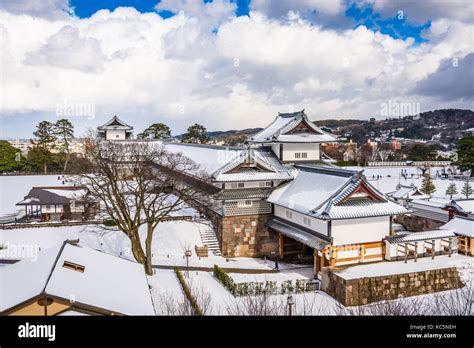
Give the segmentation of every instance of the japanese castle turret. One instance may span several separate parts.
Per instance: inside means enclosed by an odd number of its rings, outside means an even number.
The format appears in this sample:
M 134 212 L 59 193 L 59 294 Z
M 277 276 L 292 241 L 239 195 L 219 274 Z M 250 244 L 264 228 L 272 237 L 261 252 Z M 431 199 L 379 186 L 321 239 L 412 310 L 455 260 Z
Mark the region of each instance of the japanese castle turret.
M 98 136 L 106 140 L 123 140 L 132 138 L 133 132 L 133 127 L 127 124 L 121 120 L 115 115 L 113 118 L 103 125 L 98 127 Z
M 292 113 L 280 113 L 270 125 L 248 140 L 250 144 L 265 146 L 271 146 L 272 150 L 280 161 L 288 163 L 297 162 L 313 162 L 321 160 L 320 143 L 338 142 L 333 135 L 325 132 L 314 124 L 308 117 L 303 110 Z

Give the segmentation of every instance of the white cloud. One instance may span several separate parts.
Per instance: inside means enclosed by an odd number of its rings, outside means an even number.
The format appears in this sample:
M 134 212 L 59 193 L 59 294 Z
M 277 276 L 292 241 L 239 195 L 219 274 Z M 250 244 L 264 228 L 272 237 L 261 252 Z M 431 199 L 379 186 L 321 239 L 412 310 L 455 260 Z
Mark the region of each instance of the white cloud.
M 18 14 L 26 14 L 35 17 L 54 19 L 63 19 L 69 16 L 73 10 L 69 5 L 69 0 L 43 0 L 39 1 L 31 0 L 5 0 L 0 2 L 0 10 L 5 10 L 11 13 Z
M 155 13 L 142 14 L 131 8 L 118 8 L 114 11 L 102 10 L 87 19 L 72 17 L 54 19 L 3 11 L 0 32 L 3 45 L 1 54 L 2 97 L 0 107 L 3 137 L 26 132 L 29 136 L 30 130 L 14 128 L 14 118 L 32 114 L 36 118 L 53 118 L 58 103 L 95 103 L 97 120 L 72 118 L 79 130 L 97 125 L 116 114 L 133 124 L 138 131 L 158 120 L 169 124 L 175 133 L 182 132 L 190 123 L 199 122 L 213 130 L 264 126 L 279 111 L 305 109 L 312 119 L 323 118 L 380 117 L 380 104 L 389 100 L 415 100 L 421 103 L 422 111 L 446 106 L 448 101 L 434 97 L 426 89 L 418 95 L 413 93 L 418 83 L 437 71 L 444 61 L 457 56 L 460 60 L 473 52 L 472 43 L 465 39 L 472 33 L 472 26 L 462 21 L 437 19 L 425 34 L 431 41 L 413 46 L 413 39 L 399 40 L 363 27 L 337 31 L 308 23 L 298 11 L 282 21 L 255 10 L 250 16 L 234 17 L 235 5 L 221 0 L 206 4 L 184 0 L 180 2 L 163 1 L 158 7 L 174 11 L 184 8 L 184 13 L 165 20 Z M 471 107 L 467 100 L 451 98 L 448 107 Z M 319 7 L 319 11 L 336 11 Z M 217 25 L 217 33 L 211 31 Z

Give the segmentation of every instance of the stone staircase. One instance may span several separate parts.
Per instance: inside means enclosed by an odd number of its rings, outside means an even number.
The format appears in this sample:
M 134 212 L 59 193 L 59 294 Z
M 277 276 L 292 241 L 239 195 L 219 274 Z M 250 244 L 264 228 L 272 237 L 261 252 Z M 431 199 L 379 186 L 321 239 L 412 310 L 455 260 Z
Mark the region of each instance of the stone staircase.
M 200 232 L 201 242 L 202 240 L 203 245 L 207 246 L 209 251 L 213 253 L 213 254 L 217 256 L 221 256 L 221 250 L 220 250 L 218 241 L 215 233 L 214 230 L 210 229 L 201 229 Z

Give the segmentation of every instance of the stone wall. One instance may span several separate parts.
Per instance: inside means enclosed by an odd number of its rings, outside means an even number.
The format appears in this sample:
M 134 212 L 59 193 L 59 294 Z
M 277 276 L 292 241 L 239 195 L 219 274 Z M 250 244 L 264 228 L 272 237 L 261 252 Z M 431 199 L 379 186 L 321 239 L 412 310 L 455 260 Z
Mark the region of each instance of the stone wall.
M 330 267 L 325 267 L 322 271 L 321 289 L 327 293 L 345 306 L 361 305 L 379 301 L 403 297 L 414 296 L 463 287 L 456 267 L 401 274 L 362 278 L 352 279 L 345 279 L 335 273 L 338 269 L 331 270 Z
M 270 254 L 278 250 L 278 241 L 277 236 L 266 228 L 265 224 L 271 216 L 271 214 L 262 214 L 258 215 L 226 216 L 222 218 L 222 228 L 218 228 L 218 238 L 221 245 L 221 251 L 224 257 L 257 257 Z
M 410 216 L 406 215 L 398 215 L 394 220 L 394 222 L 398 223 L 404 226 L 406 230 L 415 232 L 431 230 L 435 230 L 445 224 L 445 223 L 426 218 L 413 215 Z

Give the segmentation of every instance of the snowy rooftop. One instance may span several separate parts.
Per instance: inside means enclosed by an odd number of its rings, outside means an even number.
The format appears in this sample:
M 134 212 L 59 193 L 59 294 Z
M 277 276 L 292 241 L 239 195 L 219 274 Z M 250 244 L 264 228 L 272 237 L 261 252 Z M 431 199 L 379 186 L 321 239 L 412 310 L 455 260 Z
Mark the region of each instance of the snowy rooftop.
M 213 175 L 216 181 L 234 181 L 257 180 L 289 180 L 293 179 L 292 170 L 291 168 L 281 163 L 270 149 L 262 148 L 251 148 L 245 150 L 236 158 L 215 172 Z
M 99 131 L 103 131 L 111 129 L 114 130 L 133 130 L 133 127 L 125 123 L 125 122 L 121 120 L 115 115 L 114 117 L 103 125 L 97 128 Z
M 386 237 L 386 240 L 391 244 L 412 242 L 437 239 L 448 238 L 456 237 L 452 231 L 448 230 L 431 230 L 433 231 L 414 232 L 402 233 L 398 235 Z
M 306 166 L 298 165 L 296 177 L 293 181 L 275 190 L 267 200 L 273 203 L 302 213 L 323 219 L 336 219 L 403 214 L 409 212 L 404 207 L 389 201 L 380 193 L 368 184 L 360 173 L 336 168 L 317 166 Z M 378 199 L 374 200 L 365 196 L 358 197 L 356 191 L 361 185 L 365 185 Z
M 256 143 L 287 142 L 292 143 L 321 142 L 333 142 L 337 139 L 332 135 L 323 131 L 312 122 L 309 119 L 303 110 L 295 113 L 280 113 L 271 124 L 248 140 L 251 142 Z M 302 125 L 303 123 L 306 129 L 303 131 L 294 131 L 296 127 Z
M 234 160 L 243 153 L 244 149 L 236 147 L 227 147 L 211 145 L 185 144 L 177 143 L 164 143 L 165 149 L 170 152 L 179 153 L 189 158 L 199 165 L 201 170 L 203 170 L 210 175 L 215 172 L 226 164 Z
M 6 310 L 18 304 L 28 300 L 44 292 L 51 296 L 57 297 L 67 300 L 74 299 L 75 305 L 79 308 L 82 304 L 99 308 L 116 313 L 130 315 L 153 315 L 154 311 L 144 270 L 142 265 L 91 249 L 64 243 L 42 251 L 37 260 L 23 260 L 7 267 L 0 268 L 0 276 L 2 280 L 2 285 L 0 295 L 0 311 Z M 64 262 L 70 262 L 84 267 L 84 272 L 78 272 L 64 267 Z
M 408 198 L 425 199 L 429 198 L 429 195 L 427 195 L 418 190 L 417 186 L 412 185 L 408 186 L 403 185 L 399 185 L 398 189 L 394 192 L 388 194 L 388 196 L 392 197 L 396 199 L 404 198 Z
M 467 237 L 474 238 L 474 220 L 468 218 L 456 216 L 454 218 L 440 228 L 442 229 L 452 231 L 457 235 L 465 236 Z
M 82 201 L 86 192 L 85 188 L 75 187 L 71 187 L 51 186 L 49 187 L 33 187 L 29 192 L 27 196 L 25 196 L 23 200 L 17 203 L 17 205 L 21 205 L 36 204 L 40 205 L 55 204 L 69 204 L 71 200 Z

